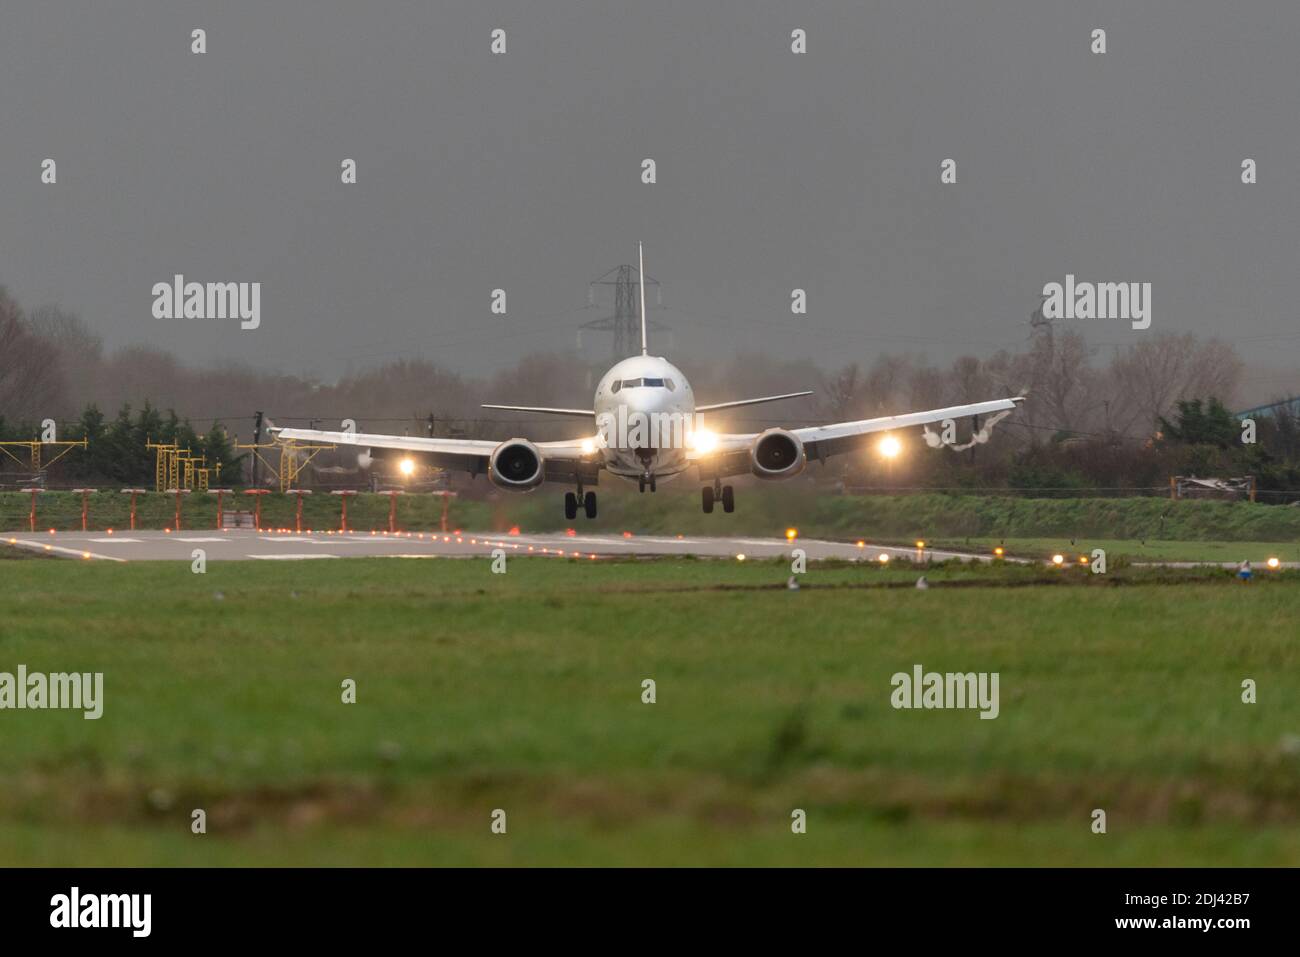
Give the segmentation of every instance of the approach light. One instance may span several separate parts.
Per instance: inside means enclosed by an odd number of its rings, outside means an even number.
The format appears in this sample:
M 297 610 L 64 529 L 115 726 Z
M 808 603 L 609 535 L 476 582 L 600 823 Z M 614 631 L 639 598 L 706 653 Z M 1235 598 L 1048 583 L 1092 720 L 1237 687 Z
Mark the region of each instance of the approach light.
M 416 466 L 414 460 L 410 458 L 404 458 L 399 463 L 399 470 L 403 476 L 407 476 L 408 477 L 414 474 Z
M 1088 556 L 1080 555 L 1078 559 L 1079 564 L 1083 565 L 1087 565 L 1089 562 Z
M 709 430 L 704 428 L 696 428 L 692 434 L 692 444 L 696 452 L 706 454 L 713 452 L 716 448 L 718 443 L 718 439 L 716 434 Z
M 892 459 L 896 457 L 900 454 L 902 447 L 900 440 L 894 436 L 890 435 L 886 435 L 878 444 L 878 450 L 882 456 L 888 459 Z
M 1276 557 L 1271 557 L 1267 559 L 1267 564 L 1270 569 L 1277 569 L 1280 565 L 1280 560 Z
M 798 534 L 798 530 L 792 527 L 786 529 L 785 535 L 788 541 L 792 541 L 797 538 Z
M 926 544 L 924 540 L 917 540 L 915 544 L 918 550 L 924 549 Z
M 1064 561 L 1064 556 L 1058 553 L 1052 556 L 1052 563 L 1057 566 L 1061 566 Z
M 1005 553 L 1004 547 L 999 546 L 994 548 L 994 555 L 999 558 L 1003 557 Z

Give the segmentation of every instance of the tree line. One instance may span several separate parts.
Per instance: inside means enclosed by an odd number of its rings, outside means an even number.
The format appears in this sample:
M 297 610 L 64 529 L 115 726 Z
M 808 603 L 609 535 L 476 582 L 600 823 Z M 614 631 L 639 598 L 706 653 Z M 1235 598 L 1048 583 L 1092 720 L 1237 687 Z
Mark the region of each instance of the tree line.
M 888 468 L 872 456 L 848 457 L 808 474 L 854 487 L 908 486 L 1078 490 L 1157 489 L 1176 473 L 1209 476 L 1255 474 L 1262 490 L 1299 490 L 1296 422 L 1285 411 L 1259 421 L 1255 444 L 1244 443 L 1234 416 L 1246 369 L 1230 342 L 1155 331 L 1108 350 L 1089 345 L 1081 334 L 1035 316 L 1022 348 L 935 364 L 922 354 L 883 353 L 828 370 L 805 358 L 747 352 L 708 361 L 697 358 L 686 371 L 701 403 L 813 388 L 814 397 L 711 417 L 711 429 L 755 431 L 773 424 L 813 425 L 1025 394 L 1030 400 L 998 427 L 992 441 L 967 451 L 906 455 Z M 223 467 L 223 484 L 235 484 L 244 470 L 234 441 L 252 442 L 255 410 L 266 410 L 268 423 L 338 429 L 351 418 L 360 431 L 504 438 L 525 433 L 540 440 L 571 437 L 572 422 L 481 410 L 483 401 L 584 407 L 606 365 L 569 353 L 535 354 L 488 378 L 463 375 L 422 358 L 401 359 L 330 382 L 236 365 L 191 366 L 151 346 L 134 346 L 110 352 L 81 318 L 53 305 L 25 311 L 0 286 L 0 437 L 30 439 L 47 417 L 60 421 L 60 437 L 91 439 L 89 453 L 69 455 L 59 466 L 67 478 L 143 483 L 153 478 L 153 458 L 146 441 L 175 441 Z M 321 455 L 314 464 L 356 467 L 354 450 Z M 120 410 L 107 421 L 100 409 Z

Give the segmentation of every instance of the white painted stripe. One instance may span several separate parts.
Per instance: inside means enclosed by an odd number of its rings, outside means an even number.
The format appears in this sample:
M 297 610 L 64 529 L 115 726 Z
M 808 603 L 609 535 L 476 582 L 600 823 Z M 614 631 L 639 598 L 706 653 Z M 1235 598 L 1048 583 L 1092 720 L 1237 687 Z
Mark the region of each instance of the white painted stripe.
M 318 553 L 316 554 L 295 554 L 263 555 L 251 554 L 246 557 L 251 559 L 266 560 L 296 560 L 327 559 L 338 558 L 339 556 Z
M 90 552 L 80 549 L 69 548 L 61 546 L 51 545 L 34 541 L 14 540 L 9 543 L 19 546 L 28 548 L 37 551 L 50 551 L 82 558 L 88 556 L 93 559 L 125 563 L 127 559 Z

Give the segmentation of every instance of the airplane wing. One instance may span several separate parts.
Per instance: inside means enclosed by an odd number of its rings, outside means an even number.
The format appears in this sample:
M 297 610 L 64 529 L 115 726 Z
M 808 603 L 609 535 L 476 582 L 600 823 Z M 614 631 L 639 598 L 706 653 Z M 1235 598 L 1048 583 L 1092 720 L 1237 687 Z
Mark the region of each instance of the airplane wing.
M 420 461 L 441 468 L 467 471 L 473 475 L 487 474 L 491 453 L 502 443 L 492 440 L 485 440 L 393 435 L 285 428 L 271 429 L 278 438 L 354 447 L 365 450 L 384 449 L 415 453 Z M 534 443 L 543 455 L 547 480 L 572 481 L 576 472 L 581 472 L 585 483 L 593 484 L 600 467 L 600 458 L 583 451 L 584 442 L 594 443 L 595 437 Z
M 987 434 L 996 423 L 1016 409 L 1025 397 L 1023 396 L 913 413 L 789 430 L 803 443 L 808 460 L 824 461 L 828 457 L 864 448 L 874 434 L 972 416 L 993 416 L 983 426 L 980 434 L 987 440 Z M 718 434 L 715 447 L 708 452 L 691 451 L 688 456 L 700 465 L 702 474 L 723 477 L 750 472 L 750 450 L 759 433 Z M 927 442 L 935 438 L 931 434 Z

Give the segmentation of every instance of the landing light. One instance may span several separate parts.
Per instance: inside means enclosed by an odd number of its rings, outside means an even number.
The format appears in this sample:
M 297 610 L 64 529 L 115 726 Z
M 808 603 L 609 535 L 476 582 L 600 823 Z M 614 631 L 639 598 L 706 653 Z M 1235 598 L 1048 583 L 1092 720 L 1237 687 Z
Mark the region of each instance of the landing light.
M 414 474 L 416 466 L 414 460 L 407 458 L 403 458 L 399 464 L 399 469 L 402 475 L 406 476 L 410 476 Z
M 887 564 L 890 560 L 889 554 L 881 552 L 878 556 L 878 562 L 883 565 Z
M 1053 555 L 1052 559 L 1052 563 L 1057 566 L 1061 566 L 1064 561 L 1064 556 L 1058 553 Z
M 898 438 L 891 435 L 887 435 L 878 443 L 878 450 L 883 457 L 891 459 L 897 457 L 901 451 L 902 447 L 901 443 Z
M 746 557 L 743 553 L 738 553 L 736 556 L 737 561 L 741 562 L 745 561 Z
M 1278 558 L 1274 557 L 1270 557 L 1267 561 L 1267 564 L 1270 569 L 1276 569 L 1280 566 L 1280 562 Z
M 589 438 L 587 439 L 583 439 L 580 446 L 581 452 L 584 455 L 590 455 L 594 453 L 595 449 L 595 442 Z
M 707 454 L 713 451 L 717 448 L 718 440 L 716 434 L 709 430 L 702 428 L 697 428 L 692 434 L 692 443 L 696 452 Z

